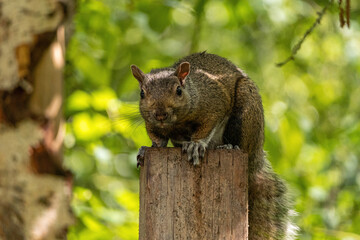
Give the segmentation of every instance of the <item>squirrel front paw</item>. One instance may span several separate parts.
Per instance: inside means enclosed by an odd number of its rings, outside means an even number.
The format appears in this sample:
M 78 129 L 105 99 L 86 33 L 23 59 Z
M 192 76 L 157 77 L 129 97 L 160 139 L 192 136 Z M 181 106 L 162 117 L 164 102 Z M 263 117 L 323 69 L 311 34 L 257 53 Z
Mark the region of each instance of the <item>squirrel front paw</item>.
M 191 141 L 189 142 L 184 142 L 182 146 L 182 151 L 188 155 L 188 160 L 193 162 L 194 165 L 199 165 L 200 161 L 200 158 L 203 158 L 205 154 L 205 152 L 207 145 L 205 142 L 201 141 Z
M 143 146 L 141 147 L 140 148 L 137 155 L 137 169 L 140 166 L 144 166 L 144 164 L 145 150 L 149 147 Z

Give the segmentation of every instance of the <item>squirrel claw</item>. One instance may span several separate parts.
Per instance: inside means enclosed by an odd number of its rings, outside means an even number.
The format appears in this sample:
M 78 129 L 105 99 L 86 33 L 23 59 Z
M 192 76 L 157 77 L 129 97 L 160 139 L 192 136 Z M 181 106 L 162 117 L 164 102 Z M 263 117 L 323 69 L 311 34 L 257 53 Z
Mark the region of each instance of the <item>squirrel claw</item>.
M 202 159 L 204 157 L 207 144 L 201 141 L 189 141 L 191 142 L 187 142 L 183 143 L 182 150 L 182 151 L 187 153 L 188 157 L 188 161 L 193 161 L 193 165 L 199 165 L 200 163 L 200 159 Z
M 144 163 L 145 151 L 147 147 L 146 146 L 142 146 L 139 150 L 138 154 L 137 155 L 137 168 L 139 168 L 139 166 L 144 166 Z

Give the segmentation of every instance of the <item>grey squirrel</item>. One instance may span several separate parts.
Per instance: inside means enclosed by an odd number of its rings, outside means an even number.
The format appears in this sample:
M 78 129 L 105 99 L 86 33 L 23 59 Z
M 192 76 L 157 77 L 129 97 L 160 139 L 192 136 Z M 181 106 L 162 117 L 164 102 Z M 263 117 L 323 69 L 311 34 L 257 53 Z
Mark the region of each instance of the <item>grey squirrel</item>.
M 152 70 L 149 74 L 145 74 L 135 65 L 131 66 L 132 73 L 140 85 L 140 112 L 145 121 L 147 133 L 152 141 L 152 147 L 166 147 L 169 139 L 175 147 L 182 147 L 183 151 L 187 153 L 189 161 L 192 161 L 194 165 L 198 165 L 203 157 L 206 149 L 223 148 L 239 148 L 248 154 L 249 164 L 249 240 L 256 240 L 272 239 L 276 240 L 285 239 L 289 240 L 295 238 L 296 227 L 292 225 L 289 218 L 291 214 L 290 205 L 285 184 L 273 171 L 269 162 L 266 158 L 263 148 L 264 140 L 264 117 L 261 97 L 254 82 L 240 69 L 228 60 L 217 55 L 201 52 L 184 57 L 170 67 Z M 144 152 L 144 147 L 139 150 L 138 161 L 142 160 Z

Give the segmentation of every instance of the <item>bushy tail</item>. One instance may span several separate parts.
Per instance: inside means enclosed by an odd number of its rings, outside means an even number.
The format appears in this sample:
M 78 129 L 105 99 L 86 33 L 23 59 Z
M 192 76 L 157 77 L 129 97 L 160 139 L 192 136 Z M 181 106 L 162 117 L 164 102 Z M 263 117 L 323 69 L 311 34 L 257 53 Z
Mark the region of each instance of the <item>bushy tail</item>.
M 292 240 L 296 238 L 298 233 L 299 229 L 292 221 L 292 218 L 296 216 L 298 214 L 293 210 L 289 210 L 288 213 L 288 220 L 286 229 L 286 233 L 285 240 Z
M 294 211 L 290 210 L 291 204 L 288 197 L 287 188 L 282 179 L 274 173 L 268 160 L 262 155 L 264 164 L 256 169 L 249 169 L 249 240 L 291 240 L 296 237 L 297 227 L 291 223 L 290 218 L 294 215 Z M 251 165 L 251 159 L 249 159 L 250 163 Z

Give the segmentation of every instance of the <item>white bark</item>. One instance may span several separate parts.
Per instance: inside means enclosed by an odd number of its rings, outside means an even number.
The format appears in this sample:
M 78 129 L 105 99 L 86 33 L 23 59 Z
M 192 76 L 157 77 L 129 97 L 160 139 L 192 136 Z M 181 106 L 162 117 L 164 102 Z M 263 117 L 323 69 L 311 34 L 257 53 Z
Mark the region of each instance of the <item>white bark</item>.
M 29 49 L 36 39 L 36 35 L 45 32 L 52 31 L 58 27 L 63 17 L 63 12 L 58 1 L 52 0 L 0 0 L 0 84 L 0 89 L 4 89 L 9 90 L 14 88 L 22 77 L 26 74 L 26 70 L 30 62 L 26 61 L 29 57 L 30 50 Z M 21 58 L 20 62 L 17 60 Z
M 67 228 L 74 222 L 73 216 L 70 210 L 71 190 L 71 181 L 70 177 L 49 171 L 46 167 L 40 171 L 33 170 L 32 161 L 36 161 L 35 149 L 45 149 L 45 153 L 37 164 L 49 161 L 51 166 L 61 166 L 59 162 L 53 163 L 61 158 L 61 151 L 63 132 L 61 121 L 62 89 L 62 71 L 64 59 L 64 33 L 62 25 L 65 16 L 61 4 L 56 0 L 0 0 L 0 197 L 0 240 L 11 239 L 17 240 L 66 239 Z M 7 103 L 1 98 L 6 95 L 8 100 L 18 97 L 11 92 L 19 86 L 25 90 L 24 94 L 29 97 L 25 102 L 29 112 L 20 118 L 8 122 L 6 109 L 11 106 L 15 113 L 18 106 L 8 105 L 4 107 Z M 45 47 L 36 45 L 41 35 L 49 32 L 54 33 L 55 39 L 49 41 L 44 50 L 39 58 L 35 62 L 31 55 L 39 47 Z M 32 120 L 33 115 L 39 120 Z
M 15 233 L 5 231 L 14 229 L 22 238 L 11 238 L 14 239 L 56 239 L 55 235 L 61 235 L 68 226 L 73 223 L 72 215 L 69 211 L 69 206 L 71 191 L 69 184 L 61 177 L 43 174 L 37 175 L 31 172 L 29 168 L 30 149 L 38 144 L 43 136 L 42 132 L 36 122 L 30 121 L 24 121 L 16 128 L 10 128 L 0 125 L 0 197 L 0 224 L 0 239 L 6 239 Z

